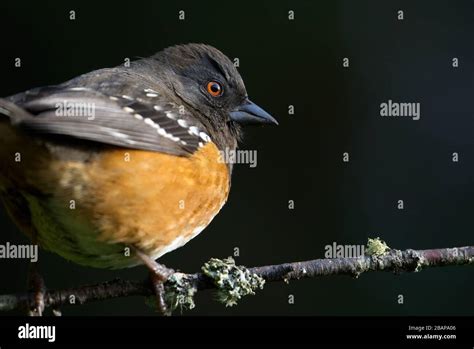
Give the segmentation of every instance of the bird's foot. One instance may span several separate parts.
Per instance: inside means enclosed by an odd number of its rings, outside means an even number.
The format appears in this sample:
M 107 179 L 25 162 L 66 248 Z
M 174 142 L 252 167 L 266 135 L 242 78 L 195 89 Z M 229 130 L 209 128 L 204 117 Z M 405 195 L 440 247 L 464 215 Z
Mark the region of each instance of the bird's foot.
M 33 297 L 28 307 L 28 316 L 42 316 L 45 308 L 45 299 L 46 289 L 44 281 L 42 277 L 37 268 L 36 264 L 32 263 L 29 270 L 28 275 L 28 287 L 29 291 L 33 293 Z
M 136 254 L 150 271 L 150 280 L 154 291 L 156 296 L 157 304 L 158 308 L 158 312 L 166 316 L 170 316 L 171 312 L 168 307 L 165 300 L 165 291 L 164 284 L 168 279 L 174 272 L 174 270 L 168 268 L 162 264 L 158 263 L 150 257 L 139 250 L 135 249 Z
M 150 270 L 150 280 L 154 291 L 156 296 L 158 311 L 161 314 L 165 316 L 170 316 L 171 312 L 166 302 L 165 297 L 165 291 L 164 284 L 172 273 L 168 274 L 163 274 Z M 157 263 L 161 267 L 165 267 Z

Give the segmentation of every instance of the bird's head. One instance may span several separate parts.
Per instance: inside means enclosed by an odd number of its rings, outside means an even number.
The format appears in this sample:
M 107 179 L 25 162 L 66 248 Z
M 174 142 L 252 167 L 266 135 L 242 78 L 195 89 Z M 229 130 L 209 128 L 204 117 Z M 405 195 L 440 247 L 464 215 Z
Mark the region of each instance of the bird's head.
M 260 107 L 249 100 L 244 83 L 238 71 L 228 57 L 214 47 L 202 44 L 188 44 L 170 47 L 157 54 L 153 57 L 169 69 L 166 73 L 168 84 L 184 103 L 196 110 L 205 118 L 210 118 L 213 124 L 236 123 L 241 125 L 254 124 L 277 124 L 276 120 Z

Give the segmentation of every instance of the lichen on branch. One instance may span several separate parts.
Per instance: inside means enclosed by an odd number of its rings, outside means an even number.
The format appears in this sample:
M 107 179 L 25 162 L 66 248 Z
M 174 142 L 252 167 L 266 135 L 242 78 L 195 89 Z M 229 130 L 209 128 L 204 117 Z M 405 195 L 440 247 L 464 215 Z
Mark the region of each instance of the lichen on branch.
M 251 272 L 245 266 L 237 266 L 233 258 L 229 257 L 222 260 L 221 259 L 213 258 L 206 262 L 202 268 L 202 272 L 213 281 L 217 289 L 217 300 L 229 307 L 236 305 L 241 298 L 247 295 L 254 295 L 256 290 L 263 289 L 265 281 L 263 278 L 256 274 Z
M 194 298 L 197 291 L 208 289 L 217 289 L 218 299 L 228 306 L 233 305 L 245 295 L 254 294 L 256 290 L 261 289 L 265 282 L 276 282 L 335 275 L 344 275 L 357 276 L 367 272 L 389 271 L 398 274 L 402 272 L 418 272 L 426 268 L 474 264 L 474 246 L 419 250 L 408 249 L 404 250 L 390 249 L 386 243 L 378 238 L 369 240 L 365 255 L 354 258 L 315 259 L 307 261 L 287 263 L 249 268 L 235 265 L 235 261 L 231 257 L 223 260 L 213 258 L 202 267 L 202 272 L 192 274 L 174 273 L 165 284 L 166 300 L 173 310 L 178 309 L 191 309 L 195 307 Z M 136 281 L 117 279 L 93 285 L 78 286 L 74 288 L 58 290 L 47 290 L 45 294 L 45 306 L 54 309 L 64 305 L 79 306 L 85 303 L 109 299 L 139 295 L 146 297 L 154 296 L 154 292 L 148 280 Z M 31 292 L 18 294 L 0 295 L 0 311 L 10 311 L 16 309 L 27 309 L 34 296 Z M 78 301 L 72 304 L 68 300 L 72 294 Z

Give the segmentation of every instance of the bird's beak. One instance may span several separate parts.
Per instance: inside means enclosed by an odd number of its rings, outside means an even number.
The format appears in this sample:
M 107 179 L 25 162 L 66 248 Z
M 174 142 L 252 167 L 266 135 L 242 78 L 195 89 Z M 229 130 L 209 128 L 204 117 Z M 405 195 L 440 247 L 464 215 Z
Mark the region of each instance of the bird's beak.
M 273 124 L 278 125 L 278 122 L 268 113 L 257 105 L 252 102 L 247 98 L 246 98 L 241 105 L 234 110 L 230 112 L 230 118 L 234 121 L 240 124 L 246 125 L 253 124 Z

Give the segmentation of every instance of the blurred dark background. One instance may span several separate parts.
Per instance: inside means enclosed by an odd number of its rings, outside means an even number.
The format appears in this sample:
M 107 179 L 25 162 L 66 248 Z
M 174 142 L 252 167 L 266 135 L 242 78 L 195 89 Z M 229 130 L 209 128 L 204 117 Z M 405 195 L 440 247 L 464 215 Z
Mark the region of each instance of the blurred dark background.
M 214 45 L 230 57 L 240 59 L 240 70 L 251 98 L 280 120 L 280 127 L 247 129 L 242 149 L 258 149 L 258 167 L 236 165 L 232 190 L 227 205 L 204 232 L 182 248 L 163 257 L 163 264 L 192 273 L 210 258 L 232 256 L 235 247 L 240 248 L 239 264 L 251 266 L 321 258 L 326 244 L 365 244 L 368 237 L 381 236 L 391 247 L 420 249 L 469 245 L 473 243 L 474 157 L 474 129 L 472 97 L 474 77 L 474 3 L 470 1 L 254 1 L 250 2 L 196 1 L 134 1 L 93 2 L 59 1 L 20 2 L 2 1 L 0 5 L 2 41 L 0 64 L 0 97 L 38 86 L 56 84 L 91 70 L 123 64 L 124 59 L 150 55 L 170 45 L 192 42 L 202 42 Z M 215 302 L 212 292 L 200 292 L 196 299 L 197 307 L 183 315 L 472 315 L 474 311 L 474 285 L 472 265 L 425 270 L 421 273 L 397 275 L 386 273 L 363 274 L 358 280 L 343 276 L 270 284 L 255 296 L 244 298 L 238 306 L 229 309 Z M 77 266 L 43 250 L 39 258 L 48 288 L 64 288 L 116 278 L 142 279 L 148 274 L 143 267 L 119 271 L 99 270 Z M 155 314 L 139 296 L 62 309 L 65 315 L 126 315 Z M 0 260 L 0 294 L 24 290 L 28 262 L 15 260 Z M 409 118 L 384 118 L 379 115 L 379 105 L 389 99 L 400 102 L 421 102 L 421 119 L 415 122 Z M 27 243 L 26 239 L 0 209 L 0 242 Z M 342 152 L 350 152 L 350 163 L 342 163 Z M 15 57 L 22 58 L 22 68 L 14 68 Z M 343 57 L 350 58 L 350 68 L 342 68 Z M 185 21 L 178 21 L 178 10 L 185 10 Z M 459 163 L 452 163 L 452 152 L 459 152 Z M 397 210 L 397 200 L 404 200 L 405 210 Z M 397 20 L 397 10 L 404 10 L 404 21 Z M 288 21 L 288 10 L 295 11 L 295 20 Z M 295 115 L 288 115 L 288 105 L 295 105 Z M 452 68 L 453 57 L 459 58 L 459 68 Z M 288 210 L 288 200 L 295 200 L 295 209 Z M 404 305 L 397 304 L 398 294 L 404 295 Z M 69 20 L 70 10 L 76 11 L 76 20 Z M 295 295 L 295 304 L 288 304 L 289 294 Z

